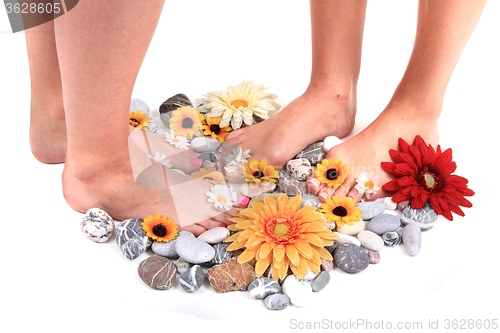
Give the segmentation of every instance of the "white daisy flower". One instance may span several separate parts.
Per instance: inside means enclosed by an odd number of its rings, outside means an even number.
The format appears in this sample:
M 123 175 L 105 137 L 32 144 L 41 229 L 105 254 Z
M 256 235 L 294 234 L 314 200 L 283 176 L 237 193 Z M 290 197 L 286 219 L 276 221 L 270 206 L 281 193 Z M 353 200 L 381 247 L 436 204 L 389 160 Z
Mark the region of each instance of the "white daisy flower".
M 230 154 L 225 157 L 226 165 L 228 166 L 235 165 L 239 163 L 244 163 L 248 162 L 249 158 L 251 157 L 249 149 L 244 149 L 244 150 L 240 147 L 238 145 L 238 147 L 234 149 L 232 154 Z
M 357 180 L 356 179 L 357 184 L 355 185 L 355 189 L 360 193 L 364 193 L 369 200 L 371 194 L 375 193 L 381 188 L 378 186 L 380 183 L 378 174 L 376 177 L 373 171 L 372 170 L 369 174 L 368 172 L 361 173 Z
M 172 166 L 169 159 L 168 160 L 164 154 L 160 155 L 159 152 L 156 152 L 154 156 L 150 155 L 148 155 L 149 157 L 150 158 L 154 160 L 154 161 L 162 164 L 168 168 L 171 168 Z
M 226 185 L 214 185 L 210 192 L 206 192 L 206 195 L 209 197 L 208 201 L 214 203 L 215 207 L 221 210 L 229 211 L 230 209 L 238 203 L 238 197 L 236 193 L 230 186 Z
M 189 143 L 187 138 L 182 136 L 175 136 L 175 132 L 172 128 L 171 130 L 165 133 L 166 139 L 166 141 L 175 146 L 176 148 L 184 150 L 188 150 L 190 147 L 190 143 Z
M 235 87 L 229 86 L 227 91 L 212 92 L 208 92 L 206 96 L 201 102 L 206 103 L 202 106 L 211 113 L 206 114 L 209 117 L 222 117 L 219 126 L 224 128 L 230 121 L 234 130 L 241 128 L 243 122 L 247 125 L 253 125 L 253 114 L 263 119 L 269 118 L 268 111 L 279 111 L 280 105 L 275 102 L 277 95 L 263 92 L 270 88 L 264 88 L 264 85 L 254 85 L 252 81 L 244 81 Z

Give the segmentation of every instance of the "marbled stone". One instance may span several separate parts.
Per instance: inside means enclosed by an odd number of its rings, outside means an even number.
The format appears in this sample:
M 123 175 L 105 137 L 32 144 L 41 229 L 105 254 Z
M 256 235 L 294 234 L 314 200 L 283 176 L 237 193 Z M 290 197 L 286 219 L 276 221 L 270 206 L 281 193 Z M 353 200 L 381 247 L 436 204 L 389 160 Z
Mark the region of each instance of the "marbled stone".
M 255 273 L 255 269 L 247 263 L 241 264 L 238 263 L 236 258 L 232 258 L 223 262 L 222 264 L 211 267 L 207 272 L 207 276 L 211 285 L 217 293 L 221 293 L 240 290 L 246 290 L 251 282 L 256 279 Z
M 230 243 L 219 243 L 212 246 L 214 248 L 215 254 L 214 258 L 205 264 L 209 265 L 213 265 L 222 264 L 225 260 L 230 258 L 234 255 L 232 251 L 228 251 L 226 250 Z
M 386 244 L 391 247 L 397 246 L 401 241 L 402 240 L 401 236 L 398 231 L 394 231 L 390 232 L 387 232 L 382 235 L 382 238 L 385 243 Z
M 438 217 L 437 213 L 436 213 L 427 201 L 422 209 L 415 209 L 411 207 L 411 205 L 406 206 L 403 210 L 401 216 L 401 222 L 405 225 L 412 223 L 418 225 L 422 231 L 425 231 L 431 229 Z
M 181 258 L 180 258 L 173 263 L 175 264 L 177 271 L 177 273 L 182 275 L 185 272 L 191 268 L 194 265 L 187 262 Z
M 364 231 L 359 232 L 357 236 L 358 240 L 361 242 L 362 246 L 369 250 L 374 251 L 379 251 L 383 248 L 384 244 L 384 242 L 382 238 L 378 235 L 371 231 L 367 230 L 362 230 Z
M 361 218 L 366 221 L 371 219 L 378 215 L 383 214 L 386 209 L 386 205 L 380 202 L 361 202 L 354 205 L 357 207 L 361 210 L 362 214 Z
M 131 112 L 140 111 L 141 113 L 145 113 L 149 118 L 150 111 L 148 105 L 142 100 L 138 98 L 131 98 L 131 101 L 129 111 Z
M 310 163 L 307 159 L 301 158 L 303 159 L 295 159 L 288 161 L 286 165 L 286 169 L 289 175 L 294 178 L 300 181 L 306 181 L 308 177 L 312 175 L 313 171 Z
M 270 310 L 282 310 L 288 307 L 289 303 L 290 303 L 289 299 L 286 295 L 278 293 L 277 294 L 273 294 L 268 296 L 264 299 L 263 303 L 266 308 Z
M 326 157 L 326 153 L 324 152 L 322 148 L 323 142 L 317 142 L 309 145 L 293 158 L 296 159 L 306 158 L 311 164 L 313 166 L 314 166 L 322 161 Z
M 192 149 L 197 153 L 211 152 L 215 152 L 221 145 L 221 143 L 216 139 L 209 137 L 197 137 L 193 138 L 190 144 L 191 149 Z
M 171 259 L 177 259 L 179 256 L 176 251 L 175 248 L 175 244 L 178 237 L 168 242 L 158 242 L 154 241 L 151 247 L 152 251 L 156 254 Z
M 245 196 L 252 198 L 265 193 L 274 191 L 276 187 L 276 183 L 267 181 L 262 181 L 258 184 L 257 184 L 253 182 L 249 183 L 245 183 L 240 186 L 239 190 L 242 195 Z
M 348 235 L 342 234 L 337 232 L 333 232 L 338 236 L 339 236 L 339 239 L 335 240 L 337 241 L 339 245 L 348 244 L 354 244 L 358 246 L 361 246 L 361 244 L 359 240 L 355 237 Z
M 278 187 L 279 191 L 285 193 L 290 196 L 294 196 L 303 194 L 308 192 L 306 185 L 306 181 L 301 181 L 289 176 L 285 174 L 283 176 L 282 172 L 278 181 Z
M 198 265 L 194 265 L 182 274 L 179 279 L 179 283 L 183 289 L 190 293 L 199 290 L 202 285 L 204 281 L 205 275 L 202 268 Z
M 353 225 L 352 226 L 346 223 L 341 227 L 337 228 L 337 232 L 347 235 L 353 236 L 358 234 L 361 231 L 365 229 L 365 223 L 361 218 L 359 221 L 355 221 Z
M 224 227 L 218 227 L 207 230 L 198 236 L 198 240 L 199 239 L 206 242 L 210 244 L 215 244 L 219 243 L 223 241 L 228 237 L 230 233 L 228 229 Z
M 417 255 L 420 251 L 421 247 L 421 230 L 419 226 L 415 224 L 411 223 L 403 228 L 402 235 L 402 239 L 404 247 L 406 251 L 409 255 L 413 256 Z
M 369 261 L 370 264 L 377 264 L 381 261 L 379 252 L 375 251 L 368 251 Z
M 182 106 L 186 106 L 193 107 L 193 105 L 187 96 L 183 94 L 178 94 L 168 99 L 163 103 L 159 107 L 160 118 L 164 124 L 168 127 L 170 122 L 171 112 L 177 109 Z
M 159 256 L 153 256 L 142 261 L 138 268 L 138 273 L 142 280 L 153 289 L 164 290 L 169 289 L 174 284 L 176 275 L 176 268 L 173 262 L 166 258 Z
M 248 291 L 251 297 L 255 299 L 263 299 L 272 294 L 279 293 L 281 288 L 278 282 L 271 278 L 262 277 L 252 281 L 248 287 Z
M 155 133 L 158 131 L 158 124 L 156 120 L 154 119 L 149 119 L 145 124 L 146 132 Z
M 378 235 L 382 235 L 387 232 L 395 231 L 399 228 L 401 223 L 399 218 L 393 215 L 387 214 L 382 214 L 376 216 L 369 221 L 366 226 L 366 229 L 372 231 Z
M 325 153 L 328 153 L 330 149 L 339 144 L 343 143 L 343 140 L 342 140 L 335 136 L 329 136 L 325 138 L 323 142 L 322 148 Z
M 329 253 L 333 255 L 333 254 L 335 250 L 339 245 L 339 242 L 336 240 L 332 240 L 333 244 L 331 245 L 326 246 L 324 247 Z
M 335 265 L 345 272 L 350 273 L 357 273 L 367 268 L 369 264 L 369 258 L 367 253 L 358 246 L 354 244 L 344 244 L 336 249 L 334 255 L 334 261 Z
M 133 260 L 140 256 L 144 252 L 149 248 L 151 244 L 151 240 L 147 237 L 145 232 L 142 227 L 143 219 L 137 218 L 122 221 L 122 222 L 116 225 L 116 242 L 119 247 L 124 255 L 128 258 Z
M 200 264 L 211 260 L 215 257 L 215 252 L 212 246 L 205 242 L 193 237 L 186 236 L 182 237 L 178 237 L 175 244 L 175 249 L 179 256 L 187 262 L 194 264 Z
M 313 292 L 318 292 L 325 288 L 328 284 L 330 281 L 330 274 L 325 271 L 321 271 L 316 277 L 311 284 L 311 289 L 312 287 Z
M 92 240 L 98 243 L 102 243 L 108 241 L 112 236 L 113 232 L 115 228 L 114 222 L 110 215 L 105 211 L 101 209 L 97 208 L 90 208 L 85 214 L 85 215 L 81 221 L 80 226 L 85 235 L 89 237 Z
M 304 280 L 300 280 L 294 275 L 290 275 L 283 281 L 282 288 L 283 294 L 287 295 L 290 300 L 290 303 L 298 307 L 303 307 L 310 304 L 312 300 L 312 290 L 311 285 L 308 281 Z
M 319 208 L 321 207 L 321 203 L 319 200 L 317 195 L 312 195 L 307 193 L 303 193 L 302 196 L 302 202 L 301 207 L 308 206 Z

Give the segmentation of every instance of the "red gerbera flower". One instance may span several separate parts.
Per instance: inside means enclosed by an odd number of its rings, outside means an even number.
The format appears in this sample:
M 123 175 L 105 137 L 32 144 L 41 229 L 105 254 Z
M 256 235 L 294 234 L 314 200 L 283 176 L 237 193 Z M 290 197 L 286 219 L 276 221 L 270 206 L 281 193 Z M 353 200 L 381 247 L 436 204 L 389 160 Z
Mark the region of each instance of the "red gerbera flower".
M 468 179 L 452 174 L 456 169 L 456 163 L 452 161 L 452 150 L 448 149 L 442 152 L 440 146 L 435 150 L 431 145 L 427 145 L 420 136 L 416 136 L 412 146 L 400 138 L 399 142 L 399 151 L 391 149 L 389 153 L 394 162 L 381 162 L 381 168 L 399 177 L 385 184 L 382 188 L 387 191 L 398 191 L 391 199 L 395 202 L 410 200 L 412 208 L 422 209 L 427 200 L 437 214 L 442 215 L 449 220 L 453 220 L 452 212 L 464 217 L 463 211 L 458 206 L 472 207 L 472 204 L 463 196 L 471 196 L 475 193 L 467 187 Z

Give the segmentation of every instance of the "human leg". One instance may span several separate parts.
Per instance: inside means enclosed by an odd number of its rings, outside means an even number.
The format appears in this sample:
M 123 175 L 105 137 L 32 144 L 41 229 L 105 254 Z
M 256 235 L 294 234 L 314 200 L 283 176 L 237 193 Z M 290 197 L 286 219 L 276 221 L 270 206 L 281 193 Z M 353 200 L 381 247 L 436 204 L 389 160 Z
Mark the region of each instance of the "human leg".
M 345 1 L 311 0 L 312 44 L 312 67 L 310 83 L 304 94 L 293 101 L 278 114 L 264 122 L 233 132 L 228 136 L 227 141 L 250 149 L 253 158 L 265 159 L 272 165 L 281 166 L 309 144 L 323 139 L 330 134 L 343 137 L 349 134 L 353 128 L 356 109 L 356 89 L 360 66 L 362 40 L 366 6 L 366 1 Z
M 63 191 L 68 204 L 76 210 L 82 212 L 92 207 L 99 207 L 107 211 L 113 218 L 120 220 L 157 214 L 168 215 L 178 221 L 179 212 L 167 185 L 162 189 L 146 189 L 136 185 L 130 158 L 149 159 L 138 147 L 131 146 L 129 151 L 129 106 L 134 83 L 152 37 L 163 6 L 163 0 L 140 2 L 134 1 L 106 2 L 90 0 L 81 3 L 70 12 L 55 20 L 56 44 L 60 63 L 67 128 L 67 151 L 63 177 Z M 203 225 L 189 227 L 197 234 L 206 227 L 221 226 L 221 222 L 207 218 Z M 200 210 L 206 207 L 200 202 Z M 151 174 L 160 174 L 153 169 Z M 153 168 L 162 167 L 156 163 Z M 166 180 L 159 178 L 160 183 Z
M 441 113 L 445 92 L 454 69 L 481 15 L 486 1 L 463 0 L 459 1 L 448 0 L 444 1 L 421 0 L 419 4 L 417 30 L 414 47 L 406 71 L 391 100 L 379 117 L 363 131 L 353 138 L 331 149 L 327 155 L 329 159 L 339 159 L 348 165 L 351 170 L 343 184 L 337 189 L 322 186 L 314 176 L 307 181 L 311 192 L 319 194 L 319 198 L 323 202 L 334 195 L 347 196 L 360 201 L 363 195 L 354 189 L 358 175 L 366 171 L 373 171 L 380 176 L 381 185 L 392 178 L 380 168 L 380 162 L 390 161 L 389 149 L 396 149 L 399 137 L 411 143 L 416 135 L 421 135 L 426 142 L 436 146 L 439 140 L 438 129 L 438 119 Z M 381 190 L 375 195 L 370 196 L 370 201 L 385 194 Z

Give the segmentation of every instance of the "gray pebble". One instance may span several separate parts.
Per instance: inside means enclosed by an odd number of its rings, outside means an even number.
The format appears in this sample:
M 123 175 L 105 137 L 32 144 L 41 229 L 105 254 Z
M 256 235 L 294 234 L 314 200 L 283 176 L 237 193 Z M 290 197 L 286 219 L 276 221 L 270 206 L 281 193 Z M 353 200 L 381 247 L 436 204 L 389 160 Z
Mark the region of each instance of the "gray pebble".
M 413 256 L 417 255 L 420 251 L 421 247 L 421 230 L 418 225 L 410 223 L 403 228 L 402 234 L 402 238 L 404 247 L 409 255 Z
M 179 279 L 179 283 L 183 289 L 190 293 L 198 290 L 202 285 L 205 279 L 205 275 L 202 269 L 199 265 L 194 265 L 182 274 Z
M 232 251 L 227 251 L 226 248 L 231 244 L 229 243 L 219 243 L 212 246 L 215 252 L 214 258 L 207 263 L 205 264 L 210 265 L 222 264 L 225 260 L 230 258 L 234 255 Z
M 277 294 L 273 294 L 266 297 L 263 302 L 265 307 L 270 310 L 282 310 L 286 308 L 290 303 L 289 299 L 286 295 L 278 293 Z
M 142 227 L 143 219 L 137 218 L 122 221 L 122 222 L 116 225 L 116 242 L 123 254 L 128 258 L 133 260 L 140 256 L 144 252 L 149 248 L 151 244 L 151 240 L 147 237 L 145 232 Z
M 194 264 L 200 264 L 209 261 L 213 259 L 215 255 L 215 251 L 213 247 L 209 244 L 203 241 L 196 238 L 189 237 L 183 236 L 185 237 L 178 237 L 178 238 L 175 244 L 175 248 L 180 258 L 184 259 L 187 262 Z
M 384 246 L 384 242 L 382 238 L 378 235 L 371 231 L 367 230 L 363 230 L 358 233 L 357 237 L 358 239 L 365 248 L 372 251 L 380 251 L 383 247 Z
M 364 221 L 369 220 L 373 218 L 378 215 L 383 214 L 386 209 L 386 205 L 381 202 L 361 202 L 354 205 L 357 207 L 361 210 L 362 214 L 361 219 L 366 220 Z
M 403 210 L 401 216 L 401 222 L 405 225 L 412 223 L 418 225 L 422 231 L 425 231 L 431 229 L 438 217 L 437 213 L 436 213 L 427 201 L 422 209 L 415 209 L 411 207 L 411 205 L 406 206 Z
M 357 273 L 367 268 L 369 264 L 369 258 L 367 253 L 358 246 L 354 244 L 350 243 L 345 243 L 335 250 L 334 257 L 334 261 L 335 265 L 345 272 L 350 273 Z
M 153 242 L 151 248 L 154 253 L 158 255 L 172 259 L 177 259 L 179 256 L 176 251 L 175 248 L 175 244 L 178 237 L 168 242 Z
M 138 98 L 131 98 L 131 101 L 129 111 L 131 112 L 140 111 L 141 113 L 145 113 L 149 118 L 149 108 L 147 104 L 142 100 Z
M 248 291 L 251 297 L 255 299 L 263 299 L 270 295 L 280 292 L 280 286 L 278 282 L 271 278 L 266 277 L 262 277 L 252 281 L 248 287 Z
M 401 223 L 399 218 L 393 215 L 387 214 L 382 214 L 376 216 L 369 221 L 366 225 L 366 229 L 375 233 L 378 235 L 382 235 L 388 232 L 394 231 L 398 229 Z
M 191 267 L 193 266 L 193 265 L 187 262 L 180 258 L 173 263 L 175 264 L 177 271 L 177 273 L 182 275 L 185 272 Z
M 394 231 L 390 232 L 387 232 L 383 234 L 382 238 L 385 243 L 386 244 L 391 247 L 397 246 L 401 241 L 402 240 L 401 236 L 398 231 Z
M 321 271 L 312 282 L 311 286 L 313 291 L 316 292 L 320 291 L 326 287 L 330 281 L 330 274 L 325 271 Z

